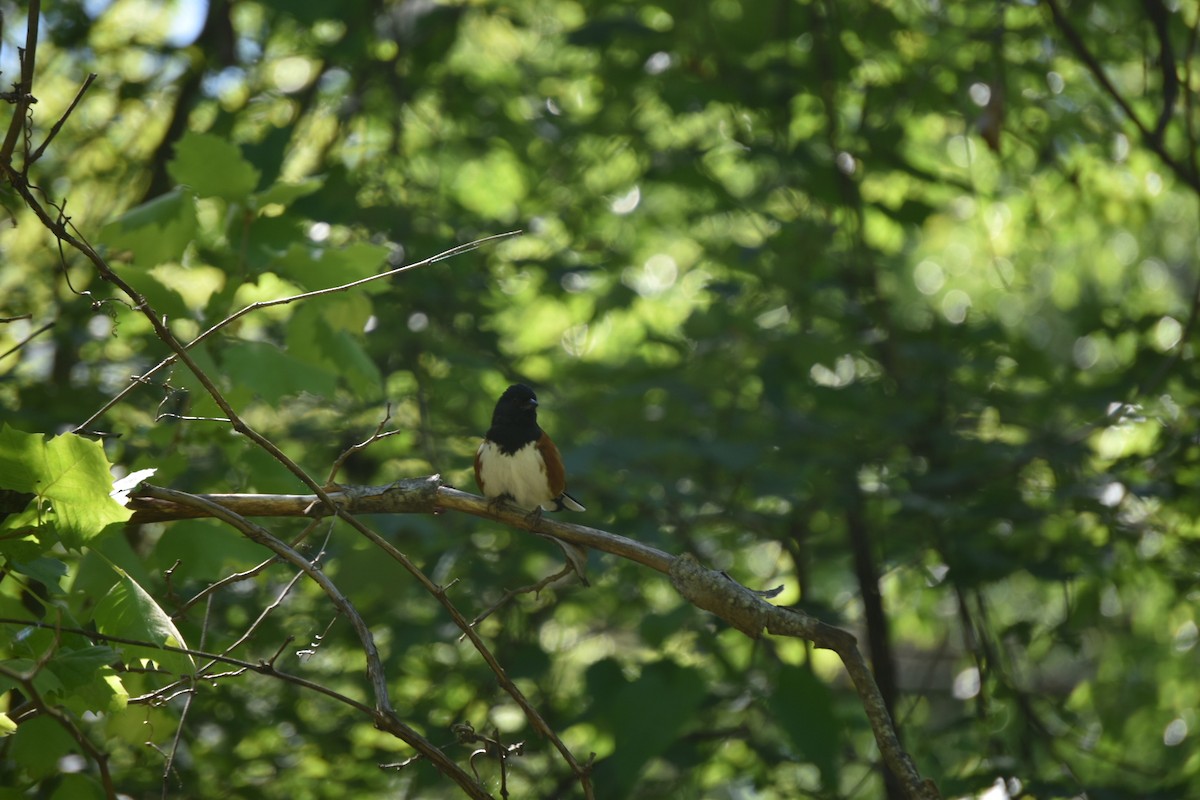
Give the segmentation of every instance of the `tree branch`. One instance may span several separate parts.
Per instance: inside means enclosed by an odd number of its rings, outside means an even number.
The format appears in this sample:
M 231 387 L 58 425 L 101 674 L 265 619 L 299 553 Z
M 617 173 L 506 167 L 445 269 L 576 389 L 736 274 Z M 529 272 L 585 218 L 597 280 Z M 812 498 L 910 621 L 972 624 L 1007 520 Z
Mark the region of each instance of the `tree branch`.
M 2 145 L 0 145 L 0 163 L 5 167 L 11 167 L 13 155 L 18 138 L 28 122 L 27 118 L 30 106 L 37 101 L 31 93 L 35 66 L 41 2 L 37 0 L 31 0 L 28 13 L 25 49 L 20 50 L 21 80 L 15 87 L 11 96 L 15 106 L 14 114 Z
M 1159 156 L 1172 171 L 1193 190 L 1200 193 L 1200 176 L 1176 159 L 1165 147 L 1162 136 L 1158 135 L 1144 123 L 1108 77 L 1098 59 L 1088 48 L 1081 35 L 1064 13 L 1057 0 L 1044 0 L 1058 29 L 1087 69 L 1100 86 L 1116 103 L 1128 119 L 1135 125 L 1147 147 Z
M 30 674 L 21 673 L 0 665 L 0 674 L 20 686 L 22 692 L 39 712 L 45 714 L 61 726 L 90 758 L 96 763 L 106 798 L 115 800 L 118 796 L 108 765 L 108 756 L 95 745 L 78 727 L 68 715 L 53 704 L 49 703 L 42 697 L 35 684 L 34 678 L 36 673 Z M 61 631 L 57 626 L 46 626 Z
M 1152 135 L 1160 142 L 1173 115 L 1174 107 L 1180 91 L 1179 78 L 1174 50 L 1170 39 L 1169 20 L 1169 13 L 1162 0 L 1143 0 L 1143 7 L 1154 29 L 1159 42 L 1159 65 L 1162 78 L 1162 88 L 1163 92 L 1162 107 Z
M 52 126 L 44 142 L 29 156 L 29 165 L 41 158 L 45 151 L 61 129 L 93 82 L 98 77 L 96 73 L 90 73 L 82 84 L 75 97 L 56 123 Z
M 242 670 L 280 679 L 306 689 L 319 693 L 368 715 L 374 714 L 374 709 L 363 703 L 305 678 L 280 671 L 270 662 L 251 662 L 199 649 L 179 647 L 83 629 L 62 626 L 26 619 L 0 617 L 0 624 L 32 627 L 59 631 L 65 633 L 80 635 L 92 640 L 156 649 L 234 666 Z M 163 688 L 151 693 L 130 699 L 131 703 L 138 704 L 148 702 L 162 694 Z
M 433 264 L 476 249 L 487 243 L 521 235 L 520 229 L 481 238 L 449 249 L 423 260 L 405 265 L 341 285 L 270 300 L 251 303 L 216 323 L 182 346 L 182 350 L 190 350 L 210 336 L 244 316 L 258 310 L 292 303 L 345 291 L 375 281 Z M 84 431 L 139 386 L 147 383 L 150 377 L 179 360 L 180 352 L 174 352 L 141 375 L 131 380 L 130 384 L 113 397 L 101 408 L 73 429 L 77 433 Z
M 594 800 L 594 791 L 590 779 L 591 757 L 584 763 L 580 763 L 558 735 L 512 680 L 498 660 L 485 644 L 473 626 L 451 601 L 444 587 L 436 585 L 405 555 L 380 535 L 367 527 L 351 514 L 339 507 L 337 515 L 405 568 L 443 607 L 462 632 L 471 642 L 495 675 L 501 687 L 519 706 L 534 729 L 549 740 L 555 747 L 579 780 L 586 800 Z
M 590 763 L 579 762 L 537 710 L 518 688 L 466 618 L 451 602 L 444 588 L 434 583 L 409 559 L 389 542 L 353 516 L 344 501 L 361 495 L 384 500 L 399 500 L 402 507 L 420 506 L 419 510 L 431 513 L 438 481 L 434 479 L 400 482 L 415 486 L 415 493 L 407 495 L 390 487 L 365 487 L 383 489 L 382 494 L 347 490 L 331 492 L 328 496 L 338 516 L 404 567 L 442 605 L 492 670 L 502 687 L 522 709 L 534 729 L 551 741 L 580 781 L 586 798 L 594 797 L 589 777 Z M 215 517 L 233 526 L 253 541 L 267 547 L 285 560 L 302 570 L 317 582 L 354 627 L 366 653 L 368 673 L 381 709 L 392 714 L 381 662 L 369 629 L 350 603 L 324 574 L 291 548 L 211 496 L 193 495 L 142 483 L 135 496 L 205 512 L 197 515 Z M 277 515 L 324 514 L 328 509 L 314 496 L 287 495 L 270 499 L 256 495 L 254 503 L 264 502 L 270 508 L 285 508 L 291 512 Z M 475 498 L 486 507 L 488 501 Z
M 36 337 L 54 327 L 56 323 L 55 320 L 44 324 L 36 330 L 29 334 L 13 346 L 8 350 L 0 354 L 0 360 L 18 351 Z
M 472 777 L 447 756 L 436 746 L 400 720 L 392 707 L 381 660 L 369 628 L 351 602 L 322 570 L 315 567 L 309 560 L 261 527 L 215 502 L 203 497 L 160 487 L 143 485 L 141 490 L 148 496 L 186 506 L 205 509 L 213 516 L 235 528 L 249 539 L 271 550 L 278 556 L 300 570 L 323 590 L 341 614 L 349 620 L 360 640 L 367 662 L 367 673 L 375 696 L 376 706 L 372 713 L 377 727 L 393 734 L 413 747 L 456 783 L 471 797 L 484 798 L 489 797 Z
M 546 519 L 533 520 L 520 509 L 495 508 L 486 499 L 441 485 L 439 476 L 401 480 L 389 485 L 342 487 L 327 494 L 342 515 L 369 513 L 434 513 L 442 509 L 452 509 L 591 548 L 630 560 L 669 576 L 674 587 L 689 602 L 718 616 L 753 639 L 766 633 L 803 639 L 839 655 L 860 699 L 886 765 L 899 780 L 909 800 L 937 800 L 941 796 L 932 781 L 923 778 L 901 744 L 884 700 L 853 635 L 799 611 L 772 605 L 761 594 L 738 583 L 724 573 L 704 568 L 690 555 L 675 556 L 626 537 L 598 529 Z M 196 495 L 206 500 L 205 510 L 227 505 L 247 515 L 324 516 L 330 513 L 311 495 Z M 131 523 L 209 516 L 193 513 L 200 507 L 175 504 L 163 490 L 145 484 L 130 495 L 129 507 L 135 509 Z M 372 540 L 396 558 L 404 558 L 389 542 Z M 464 618 L 459 625 L 474 643 L 477 635 Z M 457 624 L 461 614 L 444 602 Z M 497 663 L 492 669 L 501 677 L 504 673 Z M 439 589 L 434 595 L 444 601 L 445 593 Z

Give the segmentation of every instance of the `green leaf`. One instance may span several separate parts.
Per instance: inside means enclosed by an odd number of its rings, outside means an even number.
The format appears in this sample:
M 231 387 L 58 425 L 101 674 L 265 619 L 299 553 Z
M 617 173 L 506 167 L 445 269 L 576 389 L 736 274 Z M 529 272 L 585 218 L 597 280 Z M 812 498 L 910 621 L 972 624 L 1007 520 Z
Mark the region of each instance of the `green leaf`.
M 510 223 L 518 216 L 518 204 L 525 199 L 528 191 L 527 181 L 522 166 L 508 150 L 493 150 L 484 158 L 468 161 L 462 165 L 454 180 L 453 191 L 456 200 L 465 208 L 484 217 Z
M 34 642 L 34 650 L 39 656 L 37 660 L 30 658 L 11 659 L 5 662 L 6 667 L 14 672 L 32 674 L 34 684 L 43 697 L 52 702 L 63 705 L 79 715 L 88 712 L 105 713 L 118 711 L 126 707 L 129 696 L 120 678 L 110 665 L 120 659 L 117 651 L 110 647 L 90 644 L 82 637 L 73 637 L 82 641 L 81 647 L 62 647 L 46 662 L 39 653 L 44 647 L 54 647 L 53 632 L 45 631 L 50 641 Z M 0 678 L 0 693 L 17 688 L 18 684 L 8 678 Z
M 182 250 L 178 253 L 172 253 L 151 263 L 144 263 L 139 259 L 135 259 L 134 265 L 122 271 L 122 276 L 137 292 L 141 294 L 157 313 L 172 319 L 188 317 L 192 312 L 185 299 L 177 290 L 164 284 L 154 268 L 164 262 L 178 261 L 182 256 Z
M 92 645 L 87 647 L 76 649 L 62 649 L 50 660 L 49 665 L 62 682 L 65 689 L 70 690 L 80 687 L 94 678 L 100 669 L 118 660 L 118 653 L 111 647 L 100 645 Z
M 134 265 L 147 269 L 165 262 L 180 262 L 185 250 L 196 234 L 197 222 L 194 198 L 191 193 L 180 189 L 175 189 L 130 210 L 101 229 L 99 239 L 110 251 L 131 251 Z
M 97 605 L 94 615 L 98 630 L 102 633 L 162 646 L 186 647 L 183 637 L 169 617 L 153 598 L 123 570 L 115 566 L 119 580 Z M 145 659 L 156 663 L 166 670 L 180 674 L 187 674 L 194 671 L 195 665 L 191 656 L 164 650 L 151 646 L 139 646 L 120 643 L 115 645 L 133 659 Z
M 6 713 L 0 711 L 0 737 L 6 737 L 12 735 L 17 730 L 17 726 Z
M 276 216 L 259 216 L 252 220 L 242 234 L 243 245 L 240 256 L 244 258 L 246 267 L 254 273 L 259 273 L 272 270 L 278 273 L 277 263 L 293 248 L 300 250 L 304 247 L 296 242 L 304 238 L 303 227 L 305 223 L 287 214 Z
M 62 578 L 68 574 L 68 567 L 64 562 L 55 558 L 43 557 L 23 562 L 10 562 L 9 566 L 13 571 L 27 576 L 41 583 L 50 589 L 53 594 L 61 593 L 60 583 Z
M 288 352 L 307 363 L 333 372 L 340 376 L 358 397 L 368 400 L 379 396 L 382 378 L 377 365 L 365 351 L 361 332 L 371 313 L 371 302 L 361 294 L 330 297 L 327 302 L 308 304 L 300 308 L 289 322 L 287 336 Z
M 174 158 L 168 163 L 168 173 L 174 180 L 189 187 L 200 197 L 217 197 L 232 201 L 238 201 L 247 197 L 256 187 L 260 178 L 259 170 L 244 158 L 240 150 L 235 144 L 214 135 L 188 132 L 176 145 Z
M 231 568 L 260 560 L 265 556 L 262 547 L 228 527 L 211 520 L 183 520 L 168 526 L 154 548 L 153 559 L 161 570 L 169 569 L 176 561 L 180 562 L 175 576 L 210 582 L 222 577 L 223 572 Z
M 26 434 L 4 425 L 0 429 L 0 487 L 32 492 L 52 504 L 57 532 L 66 546 L 78 548 L 109 524 L 127 520 L 132 513 L 114 501 L 110 495 L 113 482 L 109 465 L 101 444 L 73 434 L 63 434 L 47 441 L 39 434 Z
M 833 695 L 828 686 L 806 668 L 784 666 L 778 676 L 772 709 L 778 722 L 799 755 L 815 765 L 821 773 L 823 786 L 829 788 L 837 787 L 839 756 L 843 726 L 834 711 Z
M 344 331 L 336 331 L 324 344 L 324 351 L 333 362 L 339 365 L 341 375 L 353 393 L 361 399 L 370 401 L 379 397 L 382 389 L 383 379 L 378 367 L 365 350 L 361 338 Z
M 50 796 L 50 800 L 102 800 L 106 796 L 103 787 L 96 780 L 86 773 L 71 773 L 62 776 L 54 793 Z
M 272 269 L 281 276 L 295 282 L 310 291 L 340 285 L 362 279 L 379 273 L 390 251 L 386 246 L 364 242 L 358 242 L 342 248 L 322 248 L 301 244 L 293 244 L 282 257 L 272 264 Z M 376 281 L 379 289 L 386 288 L 385 280 Z
M 593 696 L 600 698 L 594 708 L 598 722 L 615 736 L 618 744 L 613 754 L 597 767 L 596 786 L 603 787 L 599 796 L 616 798 L 627 797 L 646 764 L 666 751 L 684 729 L 694 724 L 693 716 L 703 702 L 706 694 L 706 684 L 699 672 L 665 660 L 646 665 L 637 679 L 630 683 L 623 682 L 618 664 L 610 661 L 599 662 L 589 669 L 587 682 Z
M 48 550 L 56 541 L 51 537 L 44 543 L 35 533 L 41 515 L 37 507 L 17 514 L 11 515 L 0 523 L 0 556 L 11 562 L 27 562 L 36 560 Z
M 333 373 L 300 360 L 270 344 L 258 342 L 243 342 L 228 348 L 225 354 L 225 365 L 228 376 L 239 386 L 255 393 L 273 405 L 284 397 L 307 391 L 320 396 L 330 396 L 337 385 Z
M 39 479 L 33 472 L 33 465 L 40 460 L 40 451 L 44 441 L 42 435 L 22 433 L 4 424 L 0 426 L 0 488 L 18 492 L 32 492 L 36 495 Z
M 324 176 L 316 176 L 307 178 L 298 182 L 276 182 L 261 192 L 254 194 L 253 201 L 255 207 L 262 208 L 271 204 L 289 205 L 295 200 L 310 195 L 321 189 L 324 183 Z
M 91 712 L 104 713 L 118 711 L 126 707 L 128 694 L 120 678 L 110 665 L 120 659 L 117 651 L 107 646 L 95 645 L 77 649 L 63 649 L 47 664 L 64 686 L 63 703 L 77 713 Z
M 0 594 L 0 616 L 33 622 L 37 621 L 39 617 L 26 607 L 19 599 Z M 15 629 L 11 624 L 0 626 L 0 653 L 5 648 L 11 646 Z
M 96 598 L 102 597 L 109 592 L 119 579 L 112 566 L 119 567 L 135 581 L 144 586 L 151 585 L 154 579 L 145 559 L 133 549 L 122 525 L 113 525 L 89 541 L 87 549 L 76 563 L 73 572 L 72 579 L 68 584 L 68 591 L 72 596 L 83 595 Z
M 64 691 L 64 686 L 56 674 L 50 670 L 41 667 L 41 652 L 38 659 L 28 658 L 10 658 L 3 662 L 6 668 L 14 674 L 30 676 L 36 690 L 44 697 L 61 697 Z M 19 688 L 20 683 L 6 676 L 0 675 L 0 694 Z M 52 641 L 42 642 L 33 642 L 39 651 L 45 647 L 53 646 Z M 21 647 L 30 642 L 31 637 L 21 642 Z M 35 635 L 42 631 L 33 631 Z
M 21 723 L 12 738 L 9 753 L 10 760 L 21 766 L 31 777 L 38 779 L 55 774 L 58 770 L 58 762 L 66 753 L 77 752 L 78 746 L 67 731 L 58 723 L 49 716 L 36 716 Z

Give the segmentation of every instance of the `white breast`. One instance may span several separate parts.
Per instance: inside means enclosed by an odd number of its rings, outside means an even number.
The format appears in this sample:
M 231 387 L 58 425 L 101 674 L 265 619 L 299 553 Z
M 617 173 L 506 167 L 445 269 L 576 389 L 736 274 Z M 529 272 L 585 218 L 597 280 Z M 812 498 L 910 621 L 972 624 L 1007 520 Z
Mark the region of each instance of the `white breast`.
M 493 498 L 506 494 L 511 496 L 514 505 L 531 511 L 555 499 L 549 491 L 543 458 L 533 442 L 509 456 L 503 455 L 495 444 L 484 440 L 479 449 L 480 469 L 485 497 Z

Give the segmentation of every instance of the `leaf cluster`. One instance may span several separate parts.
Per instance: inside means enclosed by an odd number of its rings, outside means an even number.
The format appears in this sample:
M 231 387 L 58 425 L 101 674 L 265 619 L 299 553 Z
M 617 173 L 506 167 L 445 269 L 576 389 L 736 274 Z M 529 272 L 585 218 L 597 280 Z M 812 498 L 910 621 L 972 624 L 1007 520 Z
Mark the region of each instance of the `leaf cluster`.
M 499 391 L 516 379 L 533 385 L 591 523 L 726 570 L 748 585 L 786 585 L 780 599 L 858 634 L 913 758 L 948 797 L 1002 790 L 1012 796 L 1192 797 L 1200 790 L 1200 770 L 1188 746 L 1196 731 L 1197 375 L 1196 4 L 749 3 L 419 3 L 212 2 L 176 16 L 145 0 L 107 4 L 62 2 L 46 9 L 31 128 L 44 131 L 90 71 L 100 76 L 27 177 L 182 342 L 245 422 L 313 476 L 387 420 L 393 434 L 349 455 L 338 480 L 367 485 L 434 473 L 469 490 L 472 454 Z M 199 378 L 177 364 L 145 315 L 76 254 L 56 246 L 6 183 L 0 294 L 0 609 L 1 707 L 0 784 L 62 797 L 102 793 L 106 774 L 129 796 L 456 796 L 429 763 L 379 770 L 413 754 L 352 707 L 288 681 L 226 664 L 189 683 L 204 651 L 294 674 L 368 705 L 361 642 L 316 586 L 232 529 L 207 519 L 127 528 L 109 474 L 155 469 L 155 483 L 194 492 L 308 493 L 292 472 L 231 427 Z M 593 555 L 591 589 L 564 582 L 507 604 L 477 627 L 508 674 L 581 760 L 594 751 L 596 796 L 876 797 L 887 788 L 859 702 L 831 655 L 782 639 L 752 642 L 700 615 L 656 575 Z M 466 765 L 473 745 L 455 742 L 456 723 L 521 752 L 503 762 L 512 796 L 565 796 L 579 785 L 429 595 L 345 524 L 275 521 L 270 530 L 317 561 L 372 628 L 400 717 Z M 369 520 L 471 616 L 557 569 L 558 550 L 496 524 L 450 514 Z M 337 287 L 515 227 L 524 234 L 425 268 L 292 303 L 275 300 Z M 473 759 L 488 792 L 502 786 L 498 760 Z

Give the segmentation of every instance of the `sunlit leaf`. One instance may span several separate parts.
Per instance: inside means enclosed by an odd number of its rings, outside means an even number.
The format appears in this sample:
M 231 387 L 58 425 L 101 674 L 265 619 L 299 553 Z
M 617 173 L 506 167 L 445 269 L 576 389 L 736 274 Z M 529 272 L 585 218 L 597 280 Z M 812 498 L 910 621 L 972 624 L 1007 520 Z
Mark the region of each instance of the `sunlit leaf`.
M 119 579 L 97 605 L 94 614 L 98 630 L 102 633 L 146 643 L 145 645 L 113 642 L 112 646 L 126 653 L 128 663 L 144 660 L 156 663 L 166 670 L 178 674 L 188 674 L 196 668 L 190 655 L 159 649 L 163 646 L 186 648 L 184 639 L 170 618 L 152 597 L 120 568 L 114 567 Z
M 260 176 L 259 171 L 245 159 L 236 145 L 216 135 L 188 132 L 177 142 L 173 159 L 168 164 L 168 171 L 173 179 L 189 188 L 199 197 L 219 197 L 231 201 L 243 200 L 257 186 Z
M 48 439 L 36 434 L 24 434 L 3 424 L 0 428 L 0 485 L 20 491 L 32 492 L 49 502 L 54 511 L 55 528 L 66 545 L 77 548 L 109 524 L 127 520 L 131 513 L 119 505 L 110 496 L 113 481 L 102 445 L 74 434 L 65 434 Z
M 187 190 L 173 189 L 132 209 L 108 224 L 100 232 L 100 242 L 105 245 L 109 253 L 118 256 L 129 252 L 135 265 L 147 269 L 165 262 L 179 262 L 183 257 L 184 251 L 192 240 L 197 226 L 194 196 Z
M 310 291 L 348 283 L 377 274 L 390 251 L 384 246 L 361 242 L 342 248 L 328 248 L 294 243 L 272 266 L 281 276 L 294 281 Z M 381 281 L 372 289 L 379 290 L 386 286 Z
M 527 180 L 519 163 L 507 150 L 494 150 L 485 157 L 467 162 L 460 167 L 454 182 L 454 193 L 457 200 L 466 208 L 486 218 L 510 222 L 516 218 L 518 205 L 525 197 L 528 191 Z

